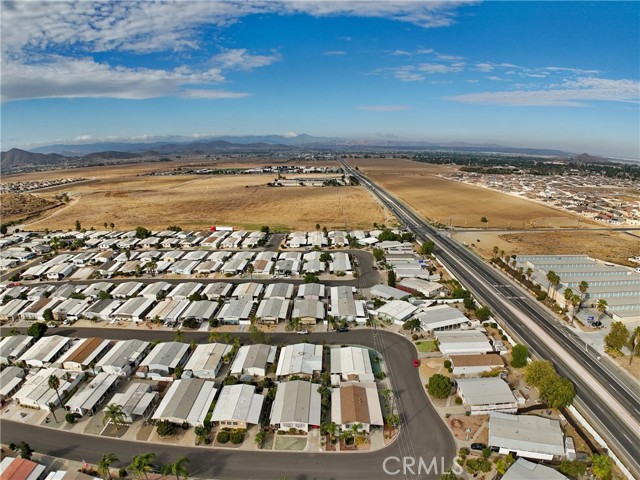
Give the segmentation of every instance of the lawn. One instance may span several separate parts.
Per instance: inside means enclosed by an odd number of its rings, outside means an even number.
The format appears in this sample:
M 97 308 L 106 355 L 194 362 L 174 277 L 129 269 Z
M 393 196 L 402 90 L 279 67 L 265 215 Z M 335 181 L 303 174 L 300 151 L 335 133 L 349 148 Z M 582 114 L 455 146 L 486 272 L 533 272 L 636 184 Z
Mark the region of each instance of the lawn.
M 428 353 L 433 352 L 438 350 L 434 340 L 422 340 L 424 341 L 420 341 L 416 342 L 416 346 L 419 352 L 424 353 Z

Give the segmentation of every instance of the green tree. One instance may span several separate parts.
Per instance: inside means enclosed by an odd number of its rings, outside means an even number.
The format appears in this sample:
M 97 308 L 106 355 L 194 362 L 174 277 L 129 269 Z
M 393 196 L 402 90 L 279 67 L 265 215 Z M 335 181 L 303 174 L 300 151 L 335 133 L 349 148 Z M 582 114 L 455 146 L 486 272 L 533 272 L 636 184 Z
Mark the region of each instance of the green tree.
M 59 392 L 60 384 L 60 378 L 55 375 L 50 375 L 48 378 L 48 387 L 56 392 L 59 404 L 62 408 L 63 405 L 61 397 Z
M 563 460 L 560 465 L 559 468 L 560 473 L 572 479 L 577 479 L 585 474 L 587 465 L 585 464 L 587 463 L 577 460 L 572 461 L 568 460 Z
M 175 475 L 177 480 L 181 477 L 187 480 L 188 478 L 188 472 L 187 465 L 189 464 L 189 460 L 186 456 L 181 456 L 172 463 L 164 466 L 163 473 L 173 475 Z
M 574 295 L 573 289 L 566 287 L 563 294 L 565 302 L 565 307 L 568 311 L 569 306 Z
M 549 271 L 547 274 L 547 279 L 549 282 L 549 287 L 553 287 L 554 291 L 553 299 L 554 298 L 555 300 L 555 296 L 557 289 L 557 287 L 560 283 L 560 277 L 553 271 Z M 550 293 L 548 289 L 548 294 Z
M 610 348 L 616 351 L 620 351 L 627 343 L 629 338 L 629 332 L 626 326 L 621 322 L 613 322 L 611 325 L 610 331 L 605 338 L 605 345 Z
M 48 329 L 46 323 L 41 322 L 37 322 L 28 327 L 27 334 L 31 336 L 36 340 L 40 339 L 45 334 Z
M 484 306 L 483 307 L 476 309 L 475 314 L 476 314 L 476 318 L 482 322 L 489 320 L 491 313 L 491 312 L 489 308 L 490 307 Z
M 175 342 L 182 342 L 184 339 L 184 333 L 179 327 L 174 333 L 174 338 Z
M 246 268 L 247 273 L 250 275 L 250 279 L 252 280 L 252 277 L 254 272 L 254 268 L 255 268 L 253 263 L 249 263 Z
M 432 241 L 425 241 L 420 247 L 420 253 L 423 255 L 428 256 L 432 254 L 435 248 L 435 243 Z
M 380 248 L 373 248 L 372 253 L 376 261 L 380 262 L 380 261 L 384 260 L 385 256 L 384 252 L 385 251 Z
M 607 300 L 603 299 L 599 299 L 596 304 L 596 308 L 601 318 L 604 315 L 607 310 L 608 306 Z
M 7 234 L 8 230 L 8 228 L 6 224 L 1 224 L 0 227 L 0 234 L 5 235 Z
M 137 226 L 135 232 L 136 230 L 136 238 L 141 239 L 147 238 L 151 236 L 151 232 L 147 229 L 145 227 L 139 226 Z
M 52 321 L 54 318 L 53 311 L 51 308 L 47 308 L 43 313 L 43 319 L 48 322 Z
M 34 449 L 27 443 L 23 441 L 20 442 L 20 443 L 15 446 L 14 450 L 18 450 L 19 452 L 20 457 L 27 460 L 31 460 L 34 452 Z
M 133 456 L 131 464 L 129 465 L 129 469 L 134 473 L 135 477 L 140 480 L 144 478 L 146 479 L 149 472 L 151 472 L 156 455 L 153 453 L 144 453 L 139 455 Z
M 110 468 L 113 463 L 119 461 L 119 460 L 114 453 L 109 453 L 102 456 L 97 465 L 97 470 L 100 475 L 104 478 L 112 479 Z
M 319 261 L 325 263 L 329 263 L 332 261 L 332 257 L 330 253 L 326 252 L 322 252 L 319 257 Z
M 629 342 L 628 346 L 631 352 L 629 363 L 631 365 L 634 357 L 640 353 L 639 344 L 640 346 L 640 326 L 637 326 L 631 334 L 629 338 Z
M 268 235 L 270 231 L 270 227 L 266 225 L 263 225 L 260 230 L 261 232 L 266 234 Z
M 120 405 L 113 403 L 107 406 L 104 411 L 103 424 L 104 426 L 110 422 L 114 424 L 118 429 L 125 424 L 125 415 Z
M 589 284 L 588 282 L 583 280 L 579 284 L 578 288 L 580 292 L 580 295 L 581 303 L 583 302 L 587 292 L 589 288 Z
M 112 221 L 109 226 L 110 226 L 110 227 L 112 231 L 115 227 L 115 225 Z
M 309 272 L 305 274 L 304 279 L 303 278 L 304 283 L 319 283 L 319 277 L 316 275 L 312 273 Z
M 539 387 L 545 377 L 556 375 L 555 369 L 550 361 L 546 360 L 534 360 L 527 365 L 525 373 L 525 380 L 530 386 Z
M 396 278 L 395 271 L 392 269 L 388 271 L 388 286 L 393 287 L 397 286 L 396 285 Z
M 436 374 L 430 377 L 427 385 L 427 389 L 430 395 L 436 398 L 442 399 L 447 398 L 450 394 L 452 386 L 451 380 L 447 377 L 440 374 Z
M 58 422 L 57 418 L 55 414 L 55 411 L 57 407 L 55 403 L 53 402 L 49 402 L 47 405 L 48 409 L 53 416 L 56 423 Z
M 501 475 L 504 475 L 511 465 L 515 462 L 515 458 L 510 454 L 498 459 L 495 464 L 497 473 Z
M 499 247 L 498 246 L 494 246 L 492 250 L 493 254 L 493 258 L 496 259 L 498 256 L 499 251 Z
M 75 223 L 75 229 L 76 231 L 80 231 L 81 229 L 81 224 L 79 220 L 76 220 Z
M 417 318 L 413 318 L 413 319 L 406 321 L 403 325 L 403 329 L 408 330 L 410 330 L 410 332 L 413 332 L 421 329 L 421 323 L 419 319 Z
M 595 454 L 590 457 L 591 465 L 591 469 L 593 473 L 598 479 L 602 480 L 606 480 L 611 477 L 612 463 L 612 459 L 605 454 Z
M 483 223 L 487 223 L 488 224 L 489 222 L 487 217 L 486 216 L 482 216 L 480 221 Z
M 99 299 L 97 300 L 103 300 L 110 299 L 113 297 L 108 292 L 103 290 L 103 291 L 98 292 L 97 298 Z
M 527 365 L 527 360 L 529 352 L 528 347 L 524 345 L 518 344 L 513 347 L 512 352 L 512 356 L 511 365 L 516 368 L 520 368 Z
M 541 394 L 546 397 L 548 406 L 554 408 L 564 408 L 572 403 L 575 394 L 574 385 L 570 380 L 556 375 L 551 375 L 542 379 L 539 389 Z

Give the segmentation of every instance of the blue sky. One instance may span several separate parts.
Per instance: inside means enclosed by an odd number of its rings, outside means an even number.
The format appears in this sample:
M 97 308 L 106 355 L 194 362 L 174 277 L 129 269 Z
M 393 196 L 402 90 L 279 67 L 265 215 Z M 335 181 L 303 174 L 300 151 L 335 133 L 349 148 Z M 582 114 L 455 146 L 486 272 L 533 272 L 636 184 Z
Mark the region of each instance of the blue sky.
M 207 135 L 300 134 L 368 139 L 401 139 L 440 142 L 495 143 L 640 158 L 640 2 L 325 2 L 321 1 L 179 2 L 2 2 L 2 149 L 51 143 L 111 140 L 153 140 L 169 134 L 200 138 Z

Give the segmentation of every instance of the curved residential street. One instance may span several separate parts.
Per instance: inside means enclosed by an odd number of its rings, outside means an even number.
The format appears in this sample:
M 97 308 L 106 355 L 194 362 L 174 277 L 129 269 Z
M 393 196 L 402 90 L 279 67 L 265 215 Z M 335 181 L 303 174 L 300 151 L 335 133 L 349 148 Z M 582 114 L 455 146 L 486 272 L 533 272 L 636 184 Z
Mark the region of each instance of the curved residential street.
M 442 472 L 441 463 L 447 469 L 451 466 L 456 450 L 453 437 L 430 403 L 416 370 L 411 364 L 417 353 L 412 343 L 396 333 L 369 329 L 341 333 L 313 333 L 304 337 L 313 343 L 364 345 L 378 350 L 385 358 L 385 366 L 397 400 L 396 405 L 402 419 L 403 426 L 396 441 L 384 449 L 369 453 L 296 453 L 265 451 L 237 451 L 207 447 L 178 447 L 118 440 L 104 437 L 89 436 L 32 426 L 4 420 L 0 422 L 3 442 L 27 441 L 37 452 L 95 464 L 105 453 L 112 452 L 126 463 L 136 454 L 152 451 L 158 455 L 158 463 L 170 462 L 183 454 L 190 459 L 189 474 L 194 477 L 214 479 L 278 479 L 284 477 L 291 479 L 373 479 L 390 478 L 415 479 L 438 478 Z M 117 339 L 139 338 L 149 340 L 173 340 L 174 332 L 115 329 L 88 329 L 64 328 L 49 332 L 61 335 L 83 337 L 100 336 Z M 272 344 L 298 343 L 304 339 L 298 335 L 287 333 L 269 334 Z M 185 341 L 208 342 L 207 332 L 185 332 Z M 248 334 L 234 334 L 249 344 Z M 405 463 L 411 468 L 403 469 L 404 457 L 410 457 Z M 422 473 L 418 472 L 422 461 Z

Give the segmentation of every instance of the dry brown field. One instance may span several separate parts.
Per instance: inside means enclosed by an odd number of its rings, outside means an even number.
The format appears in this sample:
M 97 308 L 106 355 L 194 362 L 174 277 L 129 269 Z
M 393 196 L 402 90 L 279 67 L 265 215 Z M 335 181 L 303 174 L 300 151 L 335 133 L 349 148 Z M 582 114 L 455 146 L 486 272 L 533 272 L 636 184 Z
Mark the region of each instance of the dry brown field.
M 214 224 L 230 225 L 247 229 L 258 229 L 263 225 L 269 225 L 273 229 L 315 229 L 316 222 L 328 228 L 370 228 L 374 222 L 383 223 L 389 219 L 381 207 L 362 187 L 267 187 L 266 183 L 274 179 L 273 175 L 201 176 L 134 176 L 146 170 L 157 168 L 158 164 L 137 166 L 124 170 L 120 167 L 120 176 L 112 172 L 100 173 L 101 179 L 90 183 L 64 186 L 59 190 L 67 192 L 71 200 L 67 205 L 22 226 L 35 229 L 70 229 L 78 219 L 83 228 L 103 228 L 103 224 L 113 222 L 118 229 L 129 229 L 140 225 L 152 229 L 162 229 L 176 224 L 184 229 L 202 229 Z
M 578 220 L 577 216 L 527 200 L 487 189 L 445 179 L 436 174 L 455 171 L 458 167 L 442 165 L 432 165 L 401 159 L 359 159 L 350 161 L 377 183 L 387 189 L 429 220 L 458 227 L 481 228 L 514 228 L 547 227 L 576 227 Z M 585 226 L 591 222 L 581 218 L 581 225 Z M 489 220 L 488 225 L 480 221 L 483 216 Z
M 640 238 L 622 232 L 610 231 L 599 231 L 585 229 L 580 231 L 542 231 L 521 233 L 473 232 L 454 233 L 453 238 L 469 245 L 485 258 L 491 258 L 494 245 L 508 254 L 586 254 L 594 258 L 626 265 L 635 266 L 628 261 L 629 257 L 640 255 Z

